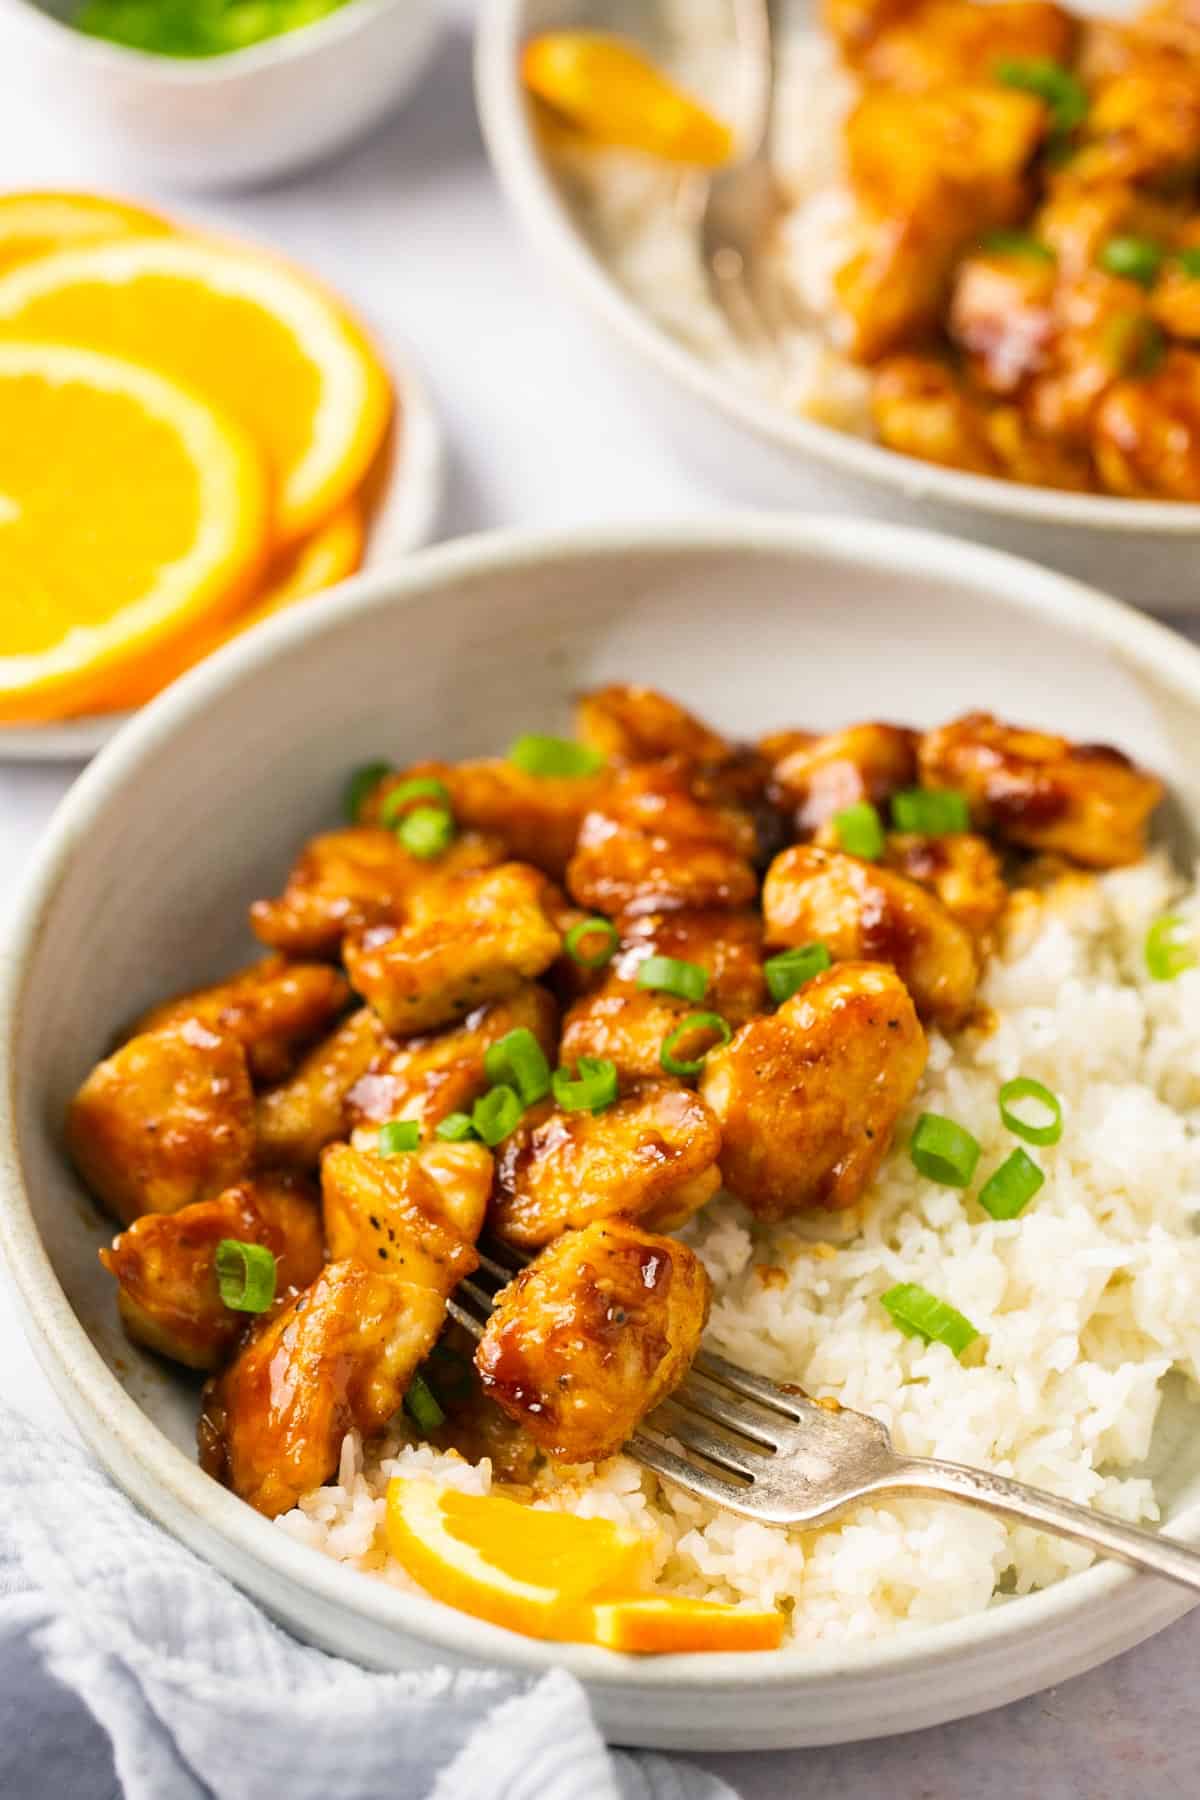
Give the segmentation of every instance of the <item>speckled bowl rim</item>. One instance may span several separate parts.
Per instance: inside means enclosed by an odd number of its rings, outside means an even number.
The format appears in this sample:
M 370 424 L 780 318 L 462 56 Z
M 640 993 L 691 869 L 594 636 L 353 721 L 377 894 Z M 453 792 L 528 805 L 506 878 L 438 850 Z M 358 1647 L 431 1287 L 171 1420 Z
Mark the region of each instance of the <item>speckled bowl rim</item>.
M 576 230 L 537 149 L 519 77 L 519 48 L 524 39 L 527 0 L 489 0 L 480 10 L 476 33 L 475 76 L 477 103 L 485 139 L 497 177 L 536 250 L 610 332 L 665 377 L 780 451 L 906 495 L 913 503 L 944 503 L 1016 520 L 1096 532 L 1125 531 L 1200 538 L 1200 504 L 1140 500 L 1063 492 L 937 467 L 773 405 L 671 336 L 622 288 Z
M 65 1408 L 103 1464 L 140 1507 L 266 1604 L 307 1596 L 316 1614 L 363 1621 L 470 1662 L 533 1670 L 566 1667 L 600 1695 L 725 1693 L 764 1688 L 802 1700 L 807 1687 L 832 1681 L 867 1684 L 927 1675 L 945 1680 L 956 1658 L 987 1648 L 1004 1682 L 937 1717 L 979 1710 L 1093 1666 L 1172 1622 L 1194 1603 L 1170 1584 L 1102 1562 L 1045 1590 L 952 1622 L 909 1628 L 859 1647 L 637 1659 L 585 1646 L 529 1640 L 345 1569 L 293 1540 L 202 1473 L 145 1415 L 105 1364 L 76 1318 L 42 1244 L 25 1190 L 17 1147 L 15 1040 L 25 1004 L 25 963 L 79 843 L 112 796 L 135 790 L 141 765 L 169 755 L 177 728 L 195 719 L 230 682 L 267 666 L 277 652 L 300 641 L 348 632 L 381 608 L 436 605 L 439 592 L 466 579 L 600 557 L 619 567 L 628 554 L 781 554 L 817 554 L 879 579 L 897 571 L 963 578 L 1009 609 L 1091 637 L 1194 709 L 1200 729 L 1200 651 L 1157 623 L 1083 585 L 1001 552 L 910 528 L 849 520 L 733 514 L 711 521 L 545 533 L 510 531 L 484 534 L 420 553 L 396 569 L 365 575 L 227 646 L 165 692 L 120 732 L 78 780 L 58 808 L 19 896 L 15 923 L 0 961 L 0 1242 L 36 1354 Z M 1200 1497 L 1171 1520 L 1172 1531 L 1184 1540 L 1200 1540 Z M 1012 1673 L 1022 1647 L 1065 1643 L 1072 1647 L 1049 1664 L 1030 1653 Z

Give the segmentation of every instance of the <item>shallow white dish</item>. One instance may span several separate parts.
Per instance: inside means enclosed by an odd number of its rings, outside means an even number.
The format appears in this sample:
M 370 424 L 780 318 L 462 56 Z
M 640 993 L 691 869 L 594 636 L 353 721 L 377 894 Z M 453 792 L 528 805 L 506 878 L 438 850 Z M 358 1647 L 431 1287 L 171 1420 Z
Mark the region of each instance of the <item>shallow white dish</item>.
M 111 1234 L 65 1165 L 59 1129 L 68 1095 L 122 1023 L 160 995 L 215 976 L 246 952 L 244 904 L 277 885 L 301 839 L 336 817 L 345 771 L 372 756 L 465 755 L 495 750 L 524 728 L 566 725 L 569 694 L 585 683 L 632 676 L 676 691 L 726 730 L 750 734 L 797 717 L 818 727 L 859 715 L 933 720 L 982 704 L 1089 739 L 1114 738 L 1173 783 L 1176 832 L 1200 827 L 1200 653 L 1149 621 L 1065 579 L 963 543 L 871 524 L 746 516 L 710 525 L 549 536 L 493 534 L 425 553 L 395 570 L 368 575 L 232 644 L 149 706 L 83 775 L 59 810 L 22 898 L 0 990 L 0 1234 L 35 1348 L 65 1405 L 100 1458 L 144 1509 L 224 1570 L 303 1637 L 377 1667 L 406 1667 L 437 1654 L 460 1660 L 575 1669 L 590 1686 L 603 1727 L 617 1741 L 698 1749 L 761 1748 L 840 1741 L 925 1726 L 1013 1699 L 1093 1666 L 1181 1615 L 1189 1602 L 1170 1585 L 1107 1564 L 977 1617 L 849 1650 L 635 1660 L 584 1647 L 535 1643 L 361 1577 L 310 1552 L 203 1475 L 194 1462 L 195 1385 L 125 1342 L 95 1249 Z M 1176 1396 L 1165 1405 L 1152 1459 L 1174 1533 L 1200 1539 L 1200 1409 Z
M 75 141 L 90 170 L 100 166 L 136 175 L 138 180 L 192 188 L 215 188 L 264 180 L 331 154 L 376 124 L 415 83 L 435 44 L 440 26 L 439 0 L 353 0 L 323 21 L 217 58 L 183 59 L 149 54 L 79 34 L 67 24 L 77 0 L 0 0 L 0 68 L 19 72 L 23 91 L 37 95 L 64 135 Z
M 394 381 L 402 425 L 392 450 L 392 466 L 384 498 L 371 523 L 362 566 L 373 571 L 381 570 L 429 542 L 435 535 L 444 492 L 446 457 L 443 428 L 422 373 L 408 357 L 399 358 L 389 346 L 387 362 Z M 70 761 L 87 759 L 112 738 L 131 716 L 130 712 L 86 716 L 56 724 L 15 726 L 0 724 L 0 761 Z
M 874 516 L 927 526 L 1032 557 L 1155 611 L 1195 610 L 1200 506 L 1061 493 L 935 467 L 779 408 L 674 338 L 628 295 L 594 251 L 574 219 L 540 153 L 518 71 L 519 46 L 535 32 L 583 25 L 629 31 L 651 44 L 660 36 L 664 0 L 492 0 L 480 10 L 476 49 L 477 98 L 488 148 L 503 189 L 538 254 L 608 332 L 622 351 L 666 436 L 717 490 L 755 504 Z M 1126 11 L 1123 0 L 1093 0 L 1088 11 Z M 797 0 L 796 13 L 804 16 L 808 0 Z

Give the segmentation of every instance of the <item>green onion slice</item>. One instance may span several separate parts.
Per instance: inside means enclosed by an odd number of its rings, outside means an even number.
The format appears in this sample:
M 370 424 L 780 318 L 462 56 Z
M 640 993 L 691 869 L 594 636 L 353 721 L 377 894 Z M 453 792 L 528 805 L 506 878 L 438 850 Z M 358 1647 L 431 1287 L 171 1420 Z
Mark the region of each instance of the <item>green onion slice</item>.
M 1193 934 L 1186 920 L 1178 914 L 1167 914 L 1155 921 L 1149 929 L 1145 943 L 1145 961 L 1151 977 L 1158 981 L 1173 980 L 1186 971 L 1196 968 L 1200 961 Z
M 1178 264 L 1185 275 L 1190 278 L 1200 279 L 1200 247 L 1194 246 L 1184 248 L 1178 251 L 1177 256 Z
M 396 835 L 409 853 L 422 860 L 430 860 L 442 854 L 454 838 L 455 828 L 452 816 L 445 808 L 421 805 L 406 814 L 397 826 Z
M 1100 267 L 1112 275 L 1132 280 L 1148 288 L 1154 285 L 1160 273 L 1165 254 L 1161 246 L 1149 239 L 1129 234 L 1121 234 L 1110 237 L 1101 248 L 1098 259 Z
M 998 229 L 987 233 L 981 241 L 981 248 L 986 252 L 999 255 L 1014 255 L 1053 265 L 1057 260 L 1054 249 L 1031 234 L 1013 230 Z
M 1167 342 L 1165 334 L 1155 320 L 1136 312 L 1120 312 L 1112 315 L 1105 321 L 1102 331 L 1102 349 L 1109 364 L 1123 376 L 1148 376 L 1156 370 L 1166 353 Z
M 397 1119 L 382 1125 L 379 1132 L 378 1149 L 380 1155 L 387 1157 L 416 1150 L 420 1141 L 420 1126 L 417 1120 Z
M 493 1147 L 512 1132 L 521 1119 L 524 1110 L 519 1095 L 511 1086 L 497 1084 L 475 1102 L 471 1117 L 473 1128 L 486 1145 Z
M 1089 104 L 1087 91 L 1082 82 L 1067 68 L 1050 58 L 1005 58 L 995 66 L 995 78 L 1002 84 L 1034 95 L 1044 101 L 1049 109 L 1053 128 L 1059 134 L 1069 133 L 1077 128 L 1087 116 Z
M 996 1220 L 1009 1220 L 1018 1216 L 1046 1181 L 1044 1173 L 1023 1149 L 1018 1148 L 997 1168 L 984 1184 L 978 1195 L 979 1204 Z
M 939 1342 L 948 1347 L 957 1358 L 980 1333 L 965 1316 L 918 1284 L 904 1283 L 893 1287 L 881 1296 L 881 1303 L 905 1335 L 922 1337 L 928 1343 Z
M 702 1071 L 706 1057 L 712 1049 L 729 1042 L 733 1034 L 730 1026 L 720 1014 L 710 1011 L 690 1013 L 663 1041 L 660 1051 L 660 1063 L 666 1072 L 677 1077 L 688 1077 L 697 1075 Z M 686 1060 L 675 1057 L 675 1047 L 687 1036 L 702 1031 L 715 1033 L 717 1042 L 711 1045 L 694 1060 Z
M 216 1252 L 215 1269 L 220 1299 L 227 1308 L 253 1314 L 264 1313 L 271 1305 L 275 1297 L 277 1272 L 276 1257 L 267 1247 L 227 1237 L 219 1241 Z
M 965 796 L 955 790 L 915 788 L 898 792 L 891 800 L 892 821 L 899 831 L 933 837 L 963 833 L 970 830 L 969 808 Z
M 474 1138 L 476 1134 L 471 1115 L 464 1112 L 453 1112 L 441 1120 L 436 1126 L 434 1135 L 443 1141 L 460 1142 Z
M 917 1122 L 909 1146 L 911 1159 L 920 1173 L 937 1184 L 957 1188 L 966 1188 L 972 1179 L 981 1154 L 981 1145 L 969 1132 L 952 1120 L 940 1115 L 924 1112 Z
M 999 1092 L 999 1109 L 1004 1124 L 1013 1133 L 1031 1144 L 1046 1146 L 1055 1144 L 1061 1139 L 1063 1127 L 1061 1100 L 1048 1088 L 1033 1078 L 1019 1077 L 1004 1083 Z M 1016 1104 L 1023 1101 L 1031 1101 L 1048 1112 L 1050 1117 L 1041 1123 L 1024 1118 L 1013 1109 Z
M 506 1085 L 516 1090 L 524 1107 L 532 1105 L 551 1091 L 551 1073 L 546 1057 L 538 1040 L 528 1028 L 519 1027 L 512 1030 L 487 1049 L 484 1060 L 485 1075 L 492 1086 Z
M 427 1434 L 439 1428 L 445 1421 L 445 1414 L 425 1379 L 419 1374 L 413 1374 L 404 1397 L 404 1406 L 420 1430 Z
M 552 1085 L 555 1100 L 562 1111 L 589 1111 L 597 1114 L 618 1098 L 618 1076 L 615 1064 L 611 1060 L 582 1056 L 577 1061 L 574 1078 L 569 1067 L 560 1067 L 553 1072 Z
M 599 914 L 574 924 L 566 934 L 565 947 L 568 954 L 585 969 L 598 969 L 610 962 L 619 945 L 619 933 L 611 921 Z M 588 941 L 600 939 L 590 953 L 586 948 Z
M 451 796 L 444 782 L 434 777 L 413 777 L 390 789 L 380 803 L 379 820 L 383 826 L 394 827 L 416 801 L 433 801 L 439 810 L 449 811 L 451 807 Z
M 665 993 L 693 1003 L 699 1003 L 704 999 L 708 984 L 708 973 L 701 965 L 680 959 L 654 955 L 644 960 L 638 970 L 636 986 L 643 989 Z
M 770 997 L 777 1004 L 782 1004 L 814 977 L 833 966 L 831 955 L 825 943 L 815 942 L 784 951 L 767 960 L 764 965 L 764 973 Z
M 352 772 L 346 784 L 344 795 L 344 811 L 351 824 L 359 823 L 365 802 L 382 780 L 392 772 L 392 765 L 383 761 L 376 761 L 361 766 Z
M 880 815 L 873 804 L 863 801 L 835 813 L 833 822 L 840 847 L 847 852 L 864 860 L 877 861 L 885 849 L 885 834 Z
M 537 734 L 523 734 L 510 746 L 508 760 L 528 774 L 539 777 L 580 777 L 593 774 L 604 766 L 605 759 L 601 753 L 585 745 L 559 737 Z

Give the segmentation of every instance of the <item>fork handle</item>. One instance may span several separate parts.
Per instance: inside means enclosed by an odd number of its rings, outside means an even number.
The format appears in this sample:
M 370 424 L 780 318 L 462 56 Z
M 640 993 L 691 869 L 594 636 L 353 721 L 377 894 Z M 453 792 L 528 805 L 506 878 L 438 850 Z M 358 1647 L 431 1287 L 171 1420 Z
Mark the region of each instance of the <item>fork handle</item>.
M 932 1459 L 908 1458 L 899 1460 L 877 1488 L 959 1500 L 1085 1544 L 1103 1553 L 1200 1592 L 1200 1552 L 1152 1530 L 1131 1525 L 1040 1489 L 967 1466 Z

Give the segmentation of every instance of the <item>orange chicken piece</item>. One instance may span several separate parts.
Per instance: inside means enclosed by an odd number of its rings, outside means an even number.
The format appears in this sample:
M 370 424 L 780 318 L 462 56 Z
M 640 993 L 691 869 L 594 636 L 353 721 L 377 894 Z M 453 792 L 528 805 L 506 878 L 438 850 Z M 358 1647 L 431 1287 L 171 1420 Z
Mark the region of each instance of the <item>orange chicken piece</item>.
M 506 760 L 495 758 L 450 764 L 426 761 L 384 779 L 364 808 L 364 818 L 373 821 L 390 790 L 415 777 L 433 777 L 448 789 L 453 814 L 460 827 L 499 839 L 509 857 L 533 864 L 557 880 L 561 880 L 585 814 L 601 795 L 607 778 L 603 772 L 581 777 L 535 776 Z
M 675 701 L 653 689 L 628 684 L 612 684 L 582 695 L 578 703 L 576 725 L 580 740 L 603 755 L 612 764 L 633 764 L 659 761 L 676 756 L 700 765 L 719 765 L 734 753 L 730 743 Z
M 615 773 L 601 802 L 585 817 L 567 874 L 568 891 L 581 907 L 607 914 L 647 912 L 676 908 L 740 908 L 751 902 L 758 886 L 751 862 L 757 848 L 753 825 L 741 810 L 702 802 L 694 793 L 686 766 L 671 762 L 635 766 Z
M 928 889 L 983 948 L 990 944 L 996 924 L 1006 908 L 1008 894 L 999 859 L 985 839 L 970 833 L 955 833 L 933 837 L 904 833 L 890 833 L 887 839 L 884 859 L 887 867 Z
M 1174 348 L 1156 370 L 1141 379 L 1125 379 L 1112 386 L 1099 403 L 1092 421 L 1092 449 L 1102 482 L 1110 492 L 1135 498 L 1197 503 L 1200 499 L 1200 354 Z
M 322 1149 L 347 1131 L 347 1096 L 390 1043 L 376 1015 L 365 1006 L 352 1013 L 333 1034 L 314 1047 L 289 1079 L 257 1096 L 256 1129 L 260 1161 L 301 1169 L 316 1169 Z
M 291 963 L 279 956 L 264 959 L 222 982 L 163 1003 L 144 1015 L 133 1028 L 136 1035 L 194 1019 L 214 1032 L 235 1037 L 244 1047 L 252 1074 L 261 1081 L 279 1080 L 291 1067 L 298 1051 L 328 1028 L 345 1008 L 351 993 L 343 974 L 323 964 Z
M 907 728 L 881 723 L 865 723 L 819 735 L 798 732 L 778 733 L 764 739 L 760 747 L 772 766 L 767 789 L 772 803 L 787 815 L 796 834 L 807 837 L 832 820 L 836 813 L 865 800 L 884 811 L 893 794 L 915 783 L 917 734 Z
M 492 1178 L 492 1157 L 483 1145 L 467 1143 L 430 1145 L 421 1150 L 386 1156 L 341 1145 L 330 1146 L 321 1162 L 322 1213 L 330 1256 L 336 1261 L 351 1257 L 399 1278 L 435 1290 L 444 1298 L 479 1265 L 473 1246 L 484 1217 Z M 436 1180 L 430 1165 L 441 1166 Z M 454 1214 L 447 1208 L 447 1189 Z

